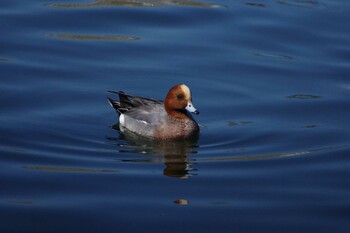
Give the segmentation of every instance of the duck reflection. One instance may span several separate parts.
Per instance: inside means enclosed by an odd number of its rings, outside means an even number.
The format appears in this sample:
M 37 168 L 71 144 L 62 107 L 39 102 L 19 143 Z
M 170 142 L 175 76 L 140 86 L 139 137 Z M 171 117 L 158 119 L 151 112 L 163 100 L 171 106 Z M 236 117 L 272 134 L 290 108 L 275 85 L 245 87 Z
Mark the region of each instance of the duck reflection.
M 160 163 L 164 163 L 165 167 L 162 173 L 166 176 L 180 178 L 188 178 L 196 174 L 192 173 L 195 171 L 192 166 L 193 159 L 188 158 L 189 155 L 197 153 L 196 149 L 197 147 L 197 139 L 193 140 L 171 141 L 167 141 L 153 140 L 142 137 L 127 130 L 120 131 L 118 124 L 111 127 L 120 132 L 118 139 L 114 137 L 108 137 L 107 139 L 117 142 L 118 146 L 126 148 L 125 150 L 121 149 L 119 152 L 129 153 L 144 154 L 148 156 L 143 159 L 137 159 L 123 160 L 130 162 L 139 162 Z

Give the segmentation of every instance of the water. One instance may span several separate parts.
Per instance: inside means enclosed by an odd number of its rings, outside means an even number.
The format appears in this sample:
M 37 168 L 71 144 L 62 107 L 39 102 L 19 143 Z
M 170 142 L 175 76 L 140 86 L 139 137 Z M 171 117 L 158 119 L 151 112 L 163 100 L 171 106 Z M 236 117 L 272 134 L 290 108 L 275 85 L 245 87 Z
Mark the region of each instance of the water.
M 0 232 L 237 232 L 349 232 L 350 203 L 349 160 L 350 72 L 350 2 L 344 0 L 196 1 L 136 1 L 2 0 L 0 4 L 0 104 L 1 108 L 0 121 Z M 116 115 L 107 102 L 108 90 L 122 90 L 131 94 L 163 99 L 169 88 L 178 83 L 185 83 L 191 87 L 194 104 L 201 114 L 195 117 L 201 126 L 201 134 L 198 142 L 155 142 L 121 134 L 118 128 Z

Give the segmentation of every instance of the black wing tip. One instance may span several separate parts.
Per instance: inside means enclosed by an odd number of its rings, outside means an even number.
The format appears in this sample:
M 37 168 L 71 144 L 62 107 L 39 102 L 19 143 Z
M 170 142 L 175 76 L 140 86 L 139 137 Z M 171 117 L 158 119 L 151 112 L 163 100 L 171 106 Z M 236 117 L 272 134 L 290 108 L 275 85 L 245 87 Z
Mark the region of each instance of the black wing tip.
M 120 102 L 114 100 L 108 97 L 107 96 L 108 102 L 109 103 L 111 107 L 115 108 L 117 111 L 119 107 L 120 109 Z
M 107 97 L 108 102 L 113 108 L 113 104 L 114 100 L 110 99 L 112 98 Z

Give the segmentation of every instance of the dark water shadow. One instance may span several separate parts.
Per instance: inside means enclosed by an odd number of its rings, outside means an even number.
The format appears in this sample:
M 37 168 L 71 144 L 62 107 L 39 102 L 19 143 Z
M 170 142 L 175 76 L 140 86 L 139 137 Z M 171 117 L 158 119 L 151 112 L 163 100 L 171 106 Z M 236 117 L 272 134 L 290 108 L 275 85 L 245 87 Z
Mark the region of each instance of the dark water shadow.
M 33 204 L 33 201 L 25 200 L 12 200 L 14 201 L 9 201 L 10 203 L 20 205 L 29 205 Z
M 10 62 L 10 59 L 2 58 L 0 58 L 0 62 Z
M 292 99 L 307 100 L 315 99 L 319 99 L 323 98 L 321 96 L 306 94 L 296 94 L 288 96 L 285 98 Z
M 148 0 L 150 1 L 144 0 L 97 0 L 93 2 L 81 3 L 66 3 L 50 4 L 45 6 L 59 8 L 85 8 L 108 7 L 112 6 L 123 7 L 151 7 L 172 6 L 179 6 L 196 7 L 213 8 L 217 8 L 222 6 L 216 4 L 206 3 L 198 1 L 191 1 L 169 0 Z
M 266 8 L 268 6 L 266 4 L 254 2 L 247 2 L 243 3 L 243 4 L 250 7 L 262 8 Z
M 118 125 L 115 125 L 111 127 L 119 132 L 119 137 L 107 137 L 108 140 L 120 147 L 119 152 L 122 153 L 129 153 L 146 155 L 144 157 L 136 159 L 123 159 L 122 162 L 149 163 L 164 163 L 165 167 L 162 173 L 166 176 L 180 178 L 188 178 L 191 176 L 195 175 L 191 162 L 195 160 L 189 157 L 189 156 L 197 153 L 196 149 L 197 147 L 197 140 L 166 141 L 154 140 L 143 137 L 126 130 L 120 131 Z

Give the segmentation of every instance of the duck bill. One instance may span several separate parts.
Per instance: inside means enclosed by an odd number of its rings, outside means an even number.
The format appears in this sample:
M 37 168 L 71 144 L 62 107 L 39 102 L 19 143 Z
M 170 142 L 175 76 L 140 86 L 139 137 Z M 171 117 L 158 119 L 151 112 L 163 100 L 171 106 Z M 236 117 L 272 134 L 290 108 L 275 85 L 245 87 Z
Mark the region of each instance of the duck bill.
M 185 109 L 190 112 L 198 115 L 199 114 L 199 110 L 198 112 L 197 109 L 193 106 L 192 102 L 188 102 L 188 103 Z

